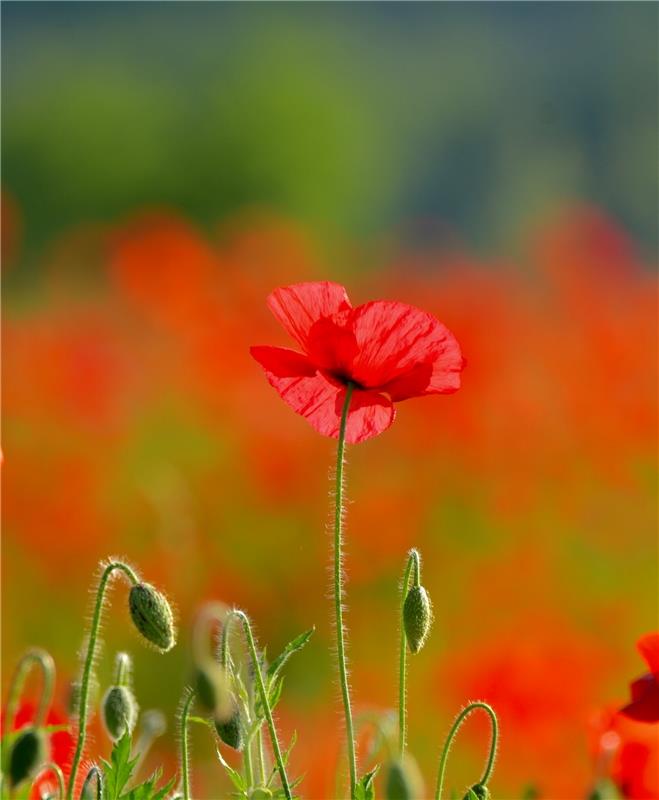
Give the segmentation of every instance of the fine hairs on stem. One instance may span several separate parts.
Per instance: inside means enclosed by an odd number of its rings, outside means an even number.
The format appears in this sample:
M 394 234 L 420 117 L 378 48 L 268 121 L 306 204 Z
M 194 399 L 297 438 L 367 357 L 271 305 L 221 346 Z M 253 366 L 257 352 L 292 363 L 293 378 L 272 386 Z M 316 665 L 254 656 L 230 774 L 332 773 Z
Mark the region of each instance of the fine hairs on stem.
M 487 713 L 490 719 L 492 732 L 489 751 L 482 776 L 478 783 L 483 786 L 488 782 L 494 767 L 498 743 L 498 720 L 496 714 L 490 705 L 482 701 L 476 701 L 470 703 L 458 714 L 451 727 L 441 753 L 435 800 L 441 800 L 447 759 L 456 734 L 468 716 L 479 709 Z
M 292 800 L 292 795 L 273 717 L 267 690 L 264 682 L 255 640 L 252 632 L 250 620 L 246 613 L 238 609 L 233 609 L 229 614 L 225 622 L 225 632 L 230 624 L 230 619 L 234 618 L 242 623 L 245 638 L 253 666 L 253 672 L 260 698 L 263 707 L 270 736 L 272 748 L 275 758 L 286 800 Z M 246 747 L 244 752 L 245 756 L 245 767 L 252 771 L 250 749 Z
M 40 648 L 30 648 L 21 658 L 16 667 L 10 683 L 6 705 L 3 729 L 3 734 L 8 733 L 15 717 L 19 701 L 25 682 L 30 671 L 35 666 L 39 668 L 42 674 L 42 687 L 40 699 L 34 722 L 34 727 L 40 727 L 45 721 L 46 715 L 50 706 L 53 694 L 55 678 L 55 667 L 53 659 L 48 652 Z
M 181 739 L 180 756 L 180 770 L 182 778 L 182 786 L 183 800 L 190 800 L 190 780 L 189 757 L 189 735 L 188 726 L 191 708 L 196 695 L 194 690 L 189 687 L 185 687 L 180 708 L 180 735 Z
M 77 741 L 71 769 L 67 791 L 67 800 L 73 800 L 73 794 L 78 770 L 85 745 L 88 716 L 88 704 L 89 690 L 96 654 L 100 626 L 105 600 L 106 588 L 111 577 L 116 570 L 124 574 L 132 585 L 136 585 L 139 581 L 137 574 L 124 562 L 116 560 L 110 560 L 104 567 L 97 586 L 85 659 L 83 665 L 83 670 L 80 691 L 78 729 Z
M 401 759 L 404 754 L 406 743 L 406 688 L 407 666 L 407 640 L 404 622 L 404 606 L 410 586 L 410 581 L 413 570 L 414 574 L 413 580 L 415 586 L 420 586 L 420 553 L 414 548 L 409 551 L 408 558 L 401 586 L 400 625 L 399 683 L 398 711 L 399 723 L 399 731 L 398 752 Z
M 343 493 L 346 431 L 348 413 L 354 387 L 349 381 L 346 390 L 346 394 L 342 412 L 338 439 L 335 484 L 334 535 L 333 539 L 334 559 L 333 569 L 334 607 L 336 623 L 338 666 L 345 720 L 350 780 L 350 797 L 354 800 L 357 780 L 355 743 L 350 694 L 347 672 L 347 663 L 342 601 L 343 595 L 342 548 L 343 536 Z
M 96 800 L 103 800 L 104 794 L 104 790 L 103 775 L 101 770 L 98 766 L 94 765 L 88 771 L 82 786 L 80 798 L 88 798 L 92 783 L 95 783 L 96 791 L 95 796 Z

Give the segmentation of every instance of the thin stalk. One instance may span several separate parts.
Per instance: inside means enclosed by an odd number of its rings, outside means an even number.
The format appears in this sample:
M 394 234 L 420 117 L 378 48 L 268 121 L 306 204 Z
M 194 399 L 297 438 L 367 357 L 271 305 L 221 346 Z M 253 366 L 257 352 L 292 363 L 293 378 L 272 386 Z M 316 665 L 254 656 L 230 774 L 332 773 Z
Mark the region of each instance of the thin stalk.
M 52 772 L 56 776 L 58 788 L 57 800 L 63 800 L 65 793 L 65 782 L 63 773 L 59 765 L 54 762 L 48 762 L 41 768 L 33 780 L 33 787 L 35 786 L 39 777 L 45 773 Z
M 357 778 L 354 730 L 347 673 L 347 665 L 342 601 L 343 593 L 342 552 L 343 526 L 343 484 L 345 453 L 345 436 L 349 408 L 354 386 L 348 382 L 341 417 L 337 450 L 335 495 L 334 538 L 334 599 L 337 635 L 337 648 L 339 672 L 345 720 L 350 780 L 350 797 L 354 800 Z
M 401 588 L 400 625 L 399 685 L 398 709 L 399 715 L 399 734 L 398 751 L 401 758 L 404 754 L 406 743 L 406 688 L 407 666 L 407 640 L 404 623 L 404 607 L 409 588 L 412 570 L 414 570 L 414 586 L 420 586 L 420 557 L 417 549 L 411 549 L 409 554 Z
M 88 796 L 88 792 L 89 791 L 93 780 L 96 784 L 96 800 L 103 800 L 104 792 L 103 776 L 101 771 L 98 766 L 94 765 L 89 769 L 82 786 L 80 796 L 81 800 L 85 800 Z
M 77 746 L 72 763 L 67 792 L 67 800 L 73 800 L 73 793 L 78 770 L 85 744 L 88 712 L 88 698 L 90 685 L 95 657 L 100 624 L 108 581 L 115 570 L 120 570 L 125 574 L 133 585 L 139 582 L 138 577 L 129 566 L 119 561 L 112 561 L 105 567 L 98 584 L 87 649 L 83 670 L 80 692 Z
M 435 800 L 441 800 L 447 759 L 451 747 L 456 734 L 467 717 L 477 709 L 481 709 L 487 713 L 491 722 L 492 732 L 489 752 L 481 779 L 478 783 L 484 786 L 489 779 L 493 770 L 496 757 L 498 738 L 498 722 L 496 714 L 490 705 L 481 701 L 471 703 L 458 714 L 449 732 L 441 754 Z
M 256 749 L 261 786 L 266 786 L 266 776 L 265 761 L 263 737 L 261 728 L 259 728 L 256 735 Z
M 130 657 L 127 653 L 121 652 L 117 654 L 115 664 L 115 685 L 120 686 L 130 686 L 131 680 L 131 661 Z
M 248 788 L 250 789 L 254 786 L 253 768 L 251 746 L 251 742 L 247 741 L 243 749 L 243 763 L 246 783 Z
M 14 721 L 19 700 L 28 674 L 33 666 L 38 666 L 42 673 L 42 690 L 39 704 L 34 721 L 34 726 L 39 727 L 43 724 L 52 699 L 54 686 L 55 670 L 54 662 L 49 653 L 40 648 L 32 648 L 23 655 L 16 666 L 9 688 L 4 720 L 3 733 L 8 733 Z
M 196 695 L 194 690 L 187 688 L 184 696 L 180 719 L 181 729 L 181 761 L 180 768 L 182 776 L 182 782 L 183 800 L 190 800 L 190 781 L 189 758 L 189 738 L 188 725 L 191 707 Z
M 267 692 L 261 671 L 259 657 L 248 616 L 242 611 L 235 609 L 230 613 L 241 620 L 253 665 L 253 671 L 264 712 L 270 735 L 271 743 L 285 796 L 288 800 L 292 800 L 292 795 L 274 722 Z

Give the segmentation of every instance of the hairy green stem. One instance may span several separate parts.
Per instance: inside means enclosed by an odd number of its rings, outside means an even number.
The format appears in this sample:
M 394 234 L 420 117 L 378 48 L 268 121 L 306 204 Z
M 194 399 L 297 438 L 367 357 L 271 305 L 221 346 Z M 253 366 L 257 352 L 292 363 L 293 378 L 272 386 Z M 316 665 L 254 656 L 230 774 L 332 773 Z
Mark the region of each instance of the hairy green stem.
M 49 653 L 40 648 L 32 648 L 25 653 L 18 662 L 10 683 L 5 710 L 3 733 L 7 733 L 13 724 L 21 694 L 28 674 L 33 666 L 39 667 L 42 673 L 42 690 L 39 704 L 34 721 L 34 726 L 39 727 L 43 724 L 52 699 L 55 676 L 55 664 Z
M 33 780 L 33 788 L 36 784 L 39 777 L 45 773 L 51 772 L 56 776 L 58 788 L 57 800 L 63 800 L 65 795 L 65 782 L 63 773 L 59 765 L 54 762 L 49 762 L 43 765 Z
M 85 660 L 84 661 L 79 703 L 78 736 L 70 774 L 67 792 L 67 800 L 72 800 L 76 778 L 85 745 L 88 710 L 88 696 L 96 652 L 98 636 L 108 581 L 115 570 L 119 570 L 125 574 L 133 585 L 139 582 L 137 575 L 128 565 L 119 561 L 112 561 L 105 567 L 98 584 Z
M 492 732 L 488 757 L 479 784 L 484 786 L 489 779 L 493 770 L 496 756 L 498 740 L 498 722 L 496 714 L 490 705 L 481 701 L 471 703 L 458 714 L 449 732 L 441 754 L 435 800 L 441 800 L 447 759 L 454 739 L 461 726 L 468 716 L 476 710 L 481 709 L 487 713 L 491 722 Z
M 253 635 L 249 618 L 243 611 L 235 609 L 230 614 L 241 620 L 253 665 L 253 670 L 259 694 L 264 711 L 270 735 L 271 743 L 285 796 L 288 800 L 292 800 L 292 795 L 274 722 L 271 708 L 261 669 L 258 653 Z
M 183 800 L 190 800 L 190 781 L 189 758 L 189 738 L 188 725 L 191 707 L 196 695 L 195 691 L 188 687 L 185 692 L 181 712 L 180 725 L 181 723 L 181 759 L 180 768 L 182 776 L 182 782 Z
M 350 694 L 347 673 L 347 665 L 342 601 L 343 595 L 342 548 L 343 532 L 343 490 L 346 428 L 349 408 L 354 386 L 348 382 L 341 418 L 338 441 L 335 486 L 334 545 L 334 598 L 337 638 L 338 665 L 345 719 L 350 781 L 350 797 L 354 800 L 357 777 L 355 743 Z
M 414 570 L 414 586 L 420 586 L 420 557 L 416 548 L 409 551 L 408 559 L 401 587 L 400 628 L 399 680 L 398 714 L 399 718 L 399 736 L 398 749 L 401 759 L 404 753 L 406 744 L 406 688 L 407 666 L 407 640 L 404 623 L 404 611 L 405 601 L 408 593 L 412 570 Z
M 87 800 L 92 781 L 95 781 L 96 785 L 96 800 L 103 800 L 104 790 L 103 776 L 99 767 L 94 765 L 89 769 L 82 786 L 80 796 L 81 800 Z

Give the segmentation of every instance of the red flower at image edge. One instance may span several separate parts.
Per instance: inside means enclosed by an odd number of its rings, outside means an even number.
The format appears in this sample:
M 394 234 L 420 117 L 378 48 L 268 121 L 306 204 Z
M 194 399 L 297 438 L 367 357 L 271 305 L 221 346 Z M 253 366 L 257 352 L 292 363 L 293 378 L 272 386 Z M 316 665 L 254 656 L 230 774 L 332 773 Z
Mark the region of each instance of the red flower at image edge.
M 637 648 L 648 665 L 650 672 L 637 679 L 630 685 L 631 697 L 631 703 L 621 709 L 620 713 L 634 720 L 642 722 L 659 722 L 659 633 L 652 633 L 641 637 L 637 643 Z
M 268 298 L 268 305 L 274 316 L 302 348 L 303 354 L 287 348 L 266 346 L 251 347 L 250 352 L 263 368 L 270 383 L 290 407 L 305 418 L 321 434 L 337 439 L 348 382 L 354 385 L 346 426 L 346 442 L 357 443 L 378 435 L 390 426 L 395 416 L 394 402 L 425 395 L 454 393 L 460 386 L 460 374 L 464 364 L 459 345 L 449 330 L 432 315 L 413 306 L 393 301 L 372 301 L 353 308 L 343 286 L 329 282 L 311 282 L 276 289 Z

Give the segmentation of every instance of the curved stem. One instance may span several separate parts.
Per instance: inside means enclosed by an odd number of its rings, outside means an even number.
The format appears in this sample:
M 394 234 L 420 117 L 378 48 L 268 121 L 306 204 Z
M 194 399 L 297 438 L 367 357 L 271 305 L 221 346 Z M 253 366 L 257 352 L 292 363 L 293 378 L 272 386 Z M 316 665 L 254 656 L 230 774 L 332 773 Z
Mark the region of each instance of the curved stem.
M 80 799 L 84 800 L 88 797 L 87 792 L 93 780 L 96 780 L 96 800 L 103 800 L 104 789 L 102 773 L 98 766 L 93 766 L 89 769 L 81 789 Z
M 404 607 L 408 592 L 412 570 L 414 571 L 414 585 L 418 586 L 420 582 L 420 556 L 416 548 L 409 551 L 407 563 L 401 587 L 400 626 L 399 684 L 398 710 L 399 722 L 399 736 L 398 749 L 401 759 L 404 753 L 406 744 L 406 687 L 407 665 L 407 640 L 404 623 Z
M 52 699 L 55 675 L 55 664 L 49 653 L 40 648 L 32 648 L 23 655 L 16 666 L 9 688 L 4 721 L 3 733 L 8 733 L 14 721 L 19 700 L 29 671 L 34 666 L 38 666 L 42 673 L 42 690 L 39 704 L 34 721 L 35 728 L 43 724 Z
M 72 800 L 76 778 L 85 743 L 88 712 L 88 697 L 96 651 L 98 635 L 108 581 L 115 570 L 123 572 L 134 585 L 140 581 L 134 571 L 127 565 L 119 561 L 111 561 L 104 569 L 101 575 L 97 590 L 82 677 L 79 702 L 78 737 L 70 774 L 67 792 L 67 800 Z
M 188 725 L 191 706 L 196 696 L 194 690 L 187 688 L 185 691 L 181 713 L 181 761 L 180 768 L 182 776 L 182 787 L 184 800 L 190 800 L 190 785 L 189 762 L 189 742 Z
M 219 649 L 219 660 L 222 667 L 226 670 L 228 670 L 230 666 L 230 656 L 229 641 L 231 625 L 234 618 L 233 610 L 228 610 L 224 618 L 224 622 L 220 638 Z
M 480 785 L 485 785 L 489 779 L 493 770 L 496 756 L 498 739 L 498 722 L 496 714 L 490 705 L 481 701 L 471 703 L 458 714 L 449 732 L 441 754 L 435 800 L 440 800 L 443 788 L 444 777 L 448 755 L 454 739 L 461 726 L 468 716 L 476 710 L 481 709 L 487 713 L 491 721 L 492 733 L 489 752 L 482 776 L 479 782 Z
M 337 450 L 334 528 L 334 598 L 337 638 L 337 648 L 339 672 L 346 728 L 350 781 L 350 797 L 354 799 L 357 779 L 356 772 L 356 759 L 353 722 L 347 672 L 347 665 L 342 601 L 343 593 L 342 551 L 343 527 L 343 491 L 345 451 L 345 438 L 348 413 L 354 386 L 348 382 L 341 418 Z
M 241 620 L 253 665 L 253 671 L 264 712 L 270 735 L 271 743 L 281 780 L 286 800 L 292 800 L 292 795 L 273 718 L 268 696 L 264 682 L 257 650 L 249 618 L 243 611 L 235 609 L 230 614 Z
M 63 800 L 65 793 L 65 782 L 63 773 L 59 765 L 54 762 L 49 762 L 44 765 L 35 776 L 33 780 L 33 787 L 36 783 L 38 778 L 44 773 L 51 772 L 55 774 L 58 786 L 58 792 L 57 796 L 58 800 Z

